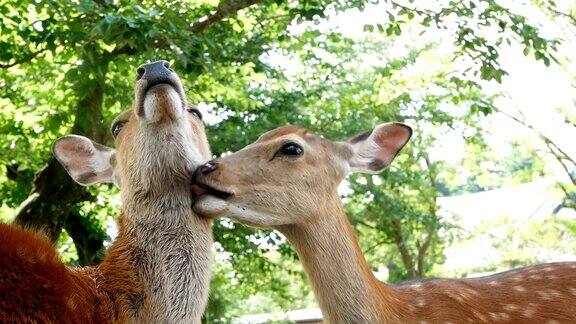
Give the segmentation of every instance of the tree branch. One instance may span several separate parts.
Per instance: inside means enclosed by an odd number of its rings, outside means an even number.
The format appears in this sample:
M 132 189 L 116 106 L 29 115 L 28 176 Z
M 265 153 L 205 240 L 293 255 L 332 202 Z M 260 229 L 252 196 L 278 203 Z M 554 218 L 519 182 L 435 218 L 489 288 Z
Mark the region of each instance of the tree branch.
M 226 18 L 243 9 L 251 6 L 261 1 L 262 0 L 229 0 L 220 3 L 215 13 L 202 19 L 202 20 L 195 23 L 192 27 L 192 31 L 196 33 L 201 33 L 203 32 L 214 24 Z
M 554 147 L 557 153 L 551 151 L 555 156 L 560 155 L 564 159 L 576 166 L 576 160 L 575 160 L 558 146 L 554 141 L 536 129 L 533 125 L 528 122 L 501 110 L 496 110 L 499 112 L 510 118 L 533 131 L 540 137 L 540 139 L 544 141 L 548 148 Z
M 424 272 L 424 263 L 428 250 L 430 246 L 435 233 L 435 228 L 430 222 L 426 227 L 426 237 L 422 244 L 417 243 L 417 268 L 416 270 L 421 277 L 423 276 Z M 436 179 L 436 175 L 433 168 L 432 163 L 427 153 L 424 153 L 424 159 L 430 184 L 435 191 L 435 194 L 431 202 L 430 207 L 430 212 L 433 217 L 437 220 L 437 207 L 436 203 L 437 197 L 439 191 Z
M 379 230 L 378 228 L 372 225 L 368 224 L 363 221 L 359 220 L 354 220 L 354 222 L 369 228 L 375 230 Z
M 46 51 L 46 48 L 37 51 L 29 54 L 23 57 L 22 58 L 11 63 L 0 63 L 0 68 L 9 68 L 20 64 L 25 63 L 30 61 L 43 52 Z
M 115 56 L 126 54 L 127 55 L 134 55 L 138 53 L 138 50 L 130 46 L 126 45 L 127 46 L 119 47 L 115 48 L 111 53 L 110 51 L 110 56 L 114 57 Z
M 552 9 L 551 11 L 558 16 L 561 16 L 567 18 L 571 21 L 572 24 L 576 25 L 576 16 L 572 16 L 571 14 L 566 13 L 556 10 Z
M 424 274 L 424 263 L 427 253 L 432 241 L 432 239 L 435 233 L 434 228 L 430 223 L 426 228 L 426 230 L 427 234 L 423 244 L 418 244 L 417 249 L 418 253 L 417 258 L 417 271 L 421 278 Z
M 551 145 L 552 144 L 546 143 L 547 147 L 548 147 L 549 151 L 559 163 L 562 167 L 565 172 L 566 173 L 573 184 L 576 185 L 576 178 L 573 176 L 568 167 L 565 163 L 563 158 L 556 153 Z
M 383 244 L 388 244 L 395 243 L 388 239 L 384 239 L 374 244 L 367 248 L 364 252 L 365 255 L 367 255 L 374 250 L 374 249 Z
M 136 48 L 129 45 L 125 45 L 121 47 L 117 47 L 106 55 L 104 56 L 107 58 L 112 58 L 116 56 L 123 55 L 131 55 L 129 56 L 135 55 L 141 52 L 141 49 Z M 162 37 L 158 37 L 153 40 L 153 41 L 155 48 L 160 49 L 167 49 L 169 48 L 169 44 L 167 40 Z
M 412 256 L 406 245 L 405 239 L 402 233 L 401 222 L 397 219 L 391 219 L 391 228 L 394 234 L 394 238 L 393 239 L 400 253 L 402 261 L 410 279 L 420 278 L 419 277 L 418 273 L 415 271 Z

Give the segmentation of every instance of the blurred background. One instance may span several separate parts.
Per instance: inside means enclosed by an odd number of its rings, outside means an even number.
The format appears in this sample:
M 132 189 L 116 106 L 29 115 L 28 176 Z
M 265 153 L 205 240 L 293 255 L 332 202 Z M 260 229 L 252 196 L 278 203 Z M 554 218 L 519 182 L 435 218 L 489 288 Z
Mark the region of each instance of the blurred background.
M 377 176 L 353 175 L 339 189 L 368 261 L 379 279 L 390 282 L 438 276 L 471 277 L 533 263 L 576 259 L 576 5 L 571 0 L 467 0 L 463 1 L 385 0 L 176 0 L 172 1 L 76 0 L 3 0 L 0 11 L 0 220 L 43 229 L 57 244 L 63 260 L 74 265 L 97 264 L 116 233 L 115 219 L 119 213 L 119 191 L 109 184 L 87 189 L 74 184 L 49 153 L 54 139 L 73 132 L 112 146 L 113 142 L 108 130 L 112 117 L 132 104 L 136 67 L 149 60 L 168 59 L 184 81 L 189 100 L 202 108 L 214 156 L 239 149 L 270 129 L 288 123 L 306 126 L 328 138 L 343 139 L 387 121 L 403 121 L 415 128 L 413 139 L 387 171 Z M 314 319 L 320 316 L 295 253 L 279 233 L 250 229 L 223 219 L 214 224 L 216 258 L 209 305 L 204 320 L 208 323 Z

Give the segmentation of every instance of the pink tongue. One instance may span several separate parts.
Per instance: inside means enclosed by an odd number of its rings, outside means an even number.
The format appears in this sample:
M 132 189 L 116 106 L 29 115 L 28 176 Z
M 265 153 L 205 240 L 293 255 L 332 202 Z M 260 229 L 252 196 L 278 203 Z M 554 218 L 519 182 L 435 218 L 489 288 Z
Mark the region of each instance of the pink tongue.
M 206 189 L 195 184 L 194 183 L 191 187 L 191 191 L 194 196 L 197 197 L 201 196 L 202 195 L 207 193 L 207 191 Z

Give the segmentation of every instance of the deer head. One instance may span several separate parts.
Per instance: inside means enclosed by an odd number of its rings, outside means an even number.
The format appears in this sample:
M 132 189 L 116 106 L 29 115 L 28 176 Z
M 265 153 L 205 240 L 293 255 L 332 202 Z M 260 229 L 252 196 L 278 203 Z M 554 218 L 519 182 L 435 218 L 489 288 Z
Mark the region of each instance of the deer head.
M 174 186 L 188 187 L 189 171 L 210 157 L 209 147 L 206 138 L 200 113 L 193 107 L 188 105 L 179 77 L 170 67 L 167 61 L 159 61 L 143 65 L 138 68 L 135 89 L 135 107 L 123 112 L 113 121 L 111 130 L 116 144 L 116 150 L 94 142 L 83 136 L 72 135 L 63 137 L 57 140 L 53 147 L 54 154 L 75 181 L 82 185 L 90 185 L 105 182 L 113 182 L 122 187 L 123 197 L 134 196 L 144 199 L 154 198 L 173 190 Z
M 327 203 L 332 204 L 337 197 L 337 188 L 339 184 L 349 172 L 377 173 L 387 167 L 411 136 L 411 128 L 401 123 L 381 124 L 371 131 L 357 136 L 345 142 L 333 142 L 313 134 L 303 128 L 292 126 L 285 126 L 264 134 L 254 143 L 235 153 L 201 166 L 195 172 L 193 191 L 199 197 L 194 208 L 201 214 L 209 216 L 222 215 L 253 226 L 271 227 L 312 221 L 310 217 L 318 214 L 317 210 Z

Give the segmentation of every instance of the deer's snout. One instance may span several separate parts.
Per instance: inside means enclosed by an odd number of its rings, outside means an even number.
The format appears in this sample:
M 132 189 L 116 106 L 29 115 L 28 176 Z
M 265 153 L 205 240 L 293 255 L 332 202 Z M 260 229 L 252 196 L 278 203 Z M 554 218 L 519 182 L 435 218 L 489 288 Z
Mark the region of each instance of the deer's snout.
M 221 199 L 227 199 L 233 195 L 233 191 L 229 188 L 223 188 L 217 179 L 210 179 L 215 177 L 213 174 L 211 178 L 209 175 L 220 168 L 216 161 L 210 161 L 196 168 L 193 175 L 192 180 L 191 193 L 192 191 L 193 198 L 197 199 L 202 196 L 207 195 L 211 195 Z
M 170 62 L 163 60 L 157 61 L 139 66 L 137 70 L 137 80 L 145 80 L 149 83 L 156 83 L 160 81 L 169 80 L 173 71 L 170 67 Z
M 217 163 L 213 162 L 214 161 L 210 161 L 198 167 L 197 172 L 202 173 L 200 174 L 206 175 L 213 172 L 214 171 L 218 168 Z
M 180 118 L 183 114 L 186 105 L 186 101 L 181 82 L 178 76 L 170 67 L 170 63 L 164 60 L 161 60 L 150 63 L 144 64 L 138 67 L 137 72 L 135 107 L 137 116 L 143 117 L 150 123 L 160 123 L 167 120 L 174 120 Z
M 204 184 L 208 175 L 218 169 L 218 164 L 213 159 L 212 161 L 206 162 L 206 163 L 199 166 L 194 170 L 192 176 L 192 180 L 193 184 Z

